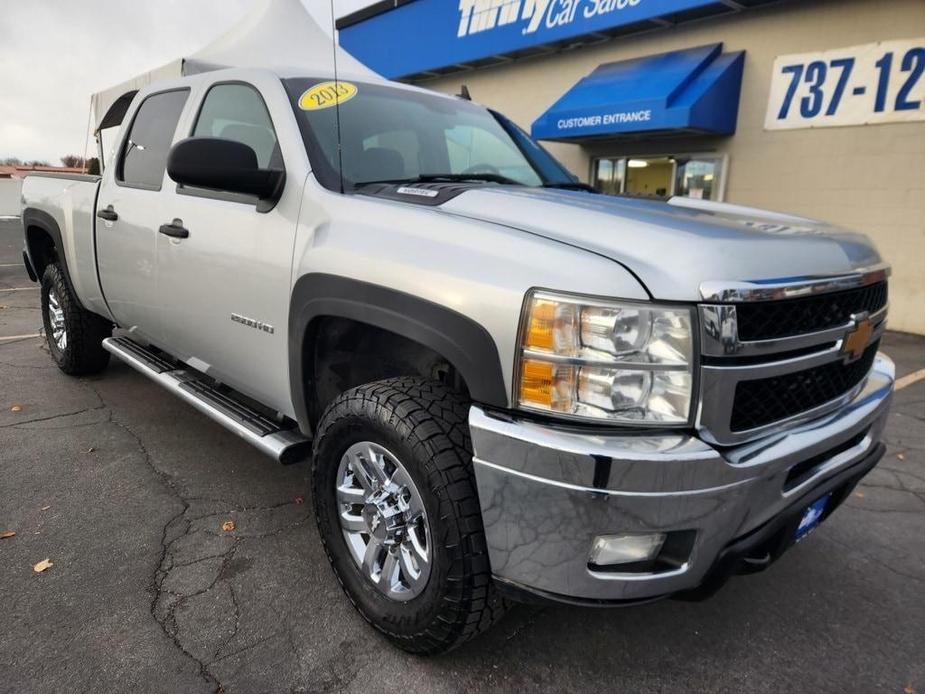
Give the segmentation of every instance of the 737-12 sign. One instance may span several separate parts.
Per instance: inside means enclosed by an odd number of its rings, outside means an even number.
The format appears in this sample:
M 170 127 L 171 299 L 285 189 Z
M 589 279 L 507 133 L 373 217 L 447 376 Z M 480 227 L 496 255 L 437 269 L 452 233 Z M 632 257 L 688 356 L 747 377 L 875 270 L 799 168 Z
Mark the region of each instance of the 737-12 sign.
M 916 121 L 925 121 L 925 39 L 888 41 L 814 53 L 781 56 L 776 59 L 765 126 L 768 130 L 826 127 Z

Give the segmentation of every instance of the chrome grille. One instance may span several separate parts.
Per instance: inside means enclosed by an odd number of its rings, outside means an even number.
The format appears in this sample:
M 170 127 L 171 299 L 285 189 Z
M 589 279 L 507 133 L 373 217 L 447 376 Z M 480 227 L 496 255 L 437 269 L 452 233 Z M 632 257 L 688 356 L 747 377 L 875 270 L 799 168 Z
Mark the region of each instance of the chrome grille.
M 841 396 L 850 391 L 864 379 L 872 367 L 879 343 L 874 343 L 867 348 L 861 359 L 849 364 L 836 361 L 812 368 L 772 377 L 741 382 L 737 384 L 732 408 L 730 426 L 731 431 L 738 432 L 758 428 L 820 406 Z
M 778 283 L 736 283 L 734 291 L 723 294 L 720 283 L 710 283 L 709 291 L 701 287 L 705 299 L 725 298 L 725 302 L 700 305 L 702 361 L 698 426 L 706 440 L 726 446 L 769 435 L 841 407 L 861 389 L 873 364 L 885 324 L 887 305 L 886 267 L 856 275 Z M 870 320 L 873 330 L 860 358 L 854 359 L 842 349 L 845 338 L 864 320 Z M 754 293 L 749 293 L 748 286 L 756 286 Z

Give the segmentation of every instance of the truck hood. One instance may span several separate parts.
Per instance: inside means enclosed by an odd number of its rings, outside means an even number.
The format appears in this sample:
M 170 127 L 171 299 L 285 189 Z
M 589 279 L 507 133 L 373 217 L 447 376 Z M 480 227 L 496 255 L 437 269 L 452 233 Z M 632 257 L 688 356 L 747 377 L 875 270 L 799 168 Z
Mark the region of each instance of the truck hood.
M 700 285 L 704 282 L 762 281 L 811 276 L 847 274 L 881 263 L 879 253 L 865 236 L 818 221 L 734 205 L 679 198 L 667 202 L 607 196 L 578 191 L 488 186 L 464 192 L 439 207 L 445 213 L 496 223 L 565 243 L 615 260 L 636 275 L 656 300 L 700 301 Z

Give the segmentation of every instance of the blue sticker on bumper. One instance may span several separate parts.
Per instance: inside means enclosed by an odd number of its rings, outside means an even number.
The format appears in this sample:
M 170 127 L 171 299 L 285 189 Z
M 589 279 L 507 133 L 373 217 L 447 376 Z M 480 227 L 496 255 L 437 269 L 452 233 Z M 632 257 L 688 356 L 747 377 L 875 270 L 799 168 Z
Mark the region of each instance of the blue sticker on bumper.
M 822 497 L 809 506 L 804 512 L 795 534 L 795 541 L 799 541 L 808 535 L 819 525 L 827 507 L 831 499 L 831 493 Z

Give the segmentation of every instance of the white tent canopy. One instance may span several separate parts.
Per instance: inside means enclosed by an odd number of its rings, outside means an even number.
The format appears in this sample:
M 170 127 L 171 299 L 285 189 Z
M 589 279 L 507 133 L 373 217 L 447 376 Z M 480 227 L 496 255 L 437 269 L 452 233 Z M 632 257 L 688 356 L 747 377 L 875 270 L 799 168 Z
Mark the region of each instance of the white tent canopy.
M 112 106 L 126 94 L 137 91 L 156 81 L 230 67 L 279 68 L 305 68 L 307 76 L 331 74 L 334 64 L 335 50 L 338 73 L 355 78 L 380 79 L 379 76 L 339 47 L 335 47 L 331 36 L 318 25 L 299 0 L 265 0 L 253 12 L 218 40 L 190 56 L 178 58 L 156 69 L 141 74 L 92 96 L 92 105 L 95 131 L 104 125 L 104 119 Z

